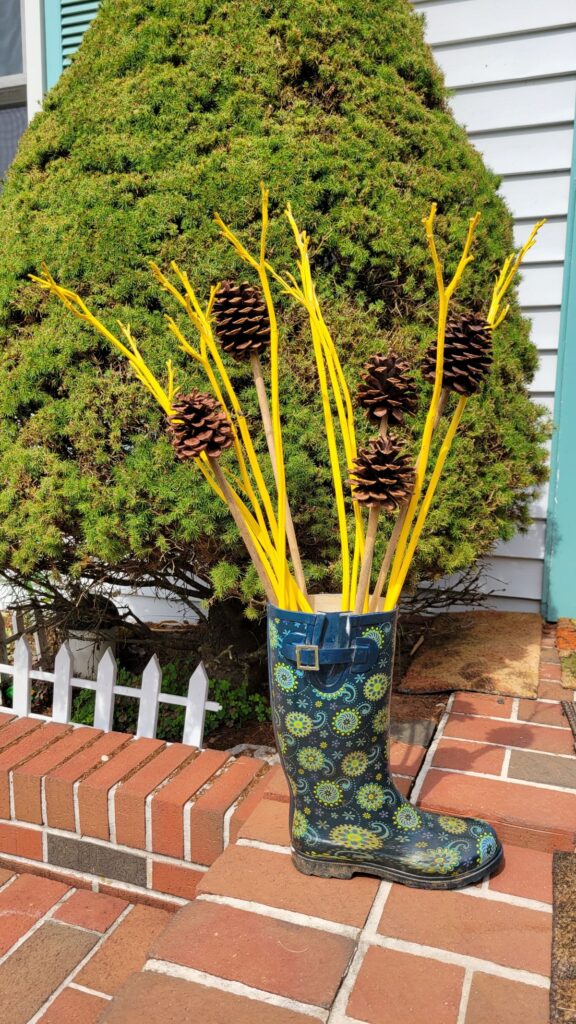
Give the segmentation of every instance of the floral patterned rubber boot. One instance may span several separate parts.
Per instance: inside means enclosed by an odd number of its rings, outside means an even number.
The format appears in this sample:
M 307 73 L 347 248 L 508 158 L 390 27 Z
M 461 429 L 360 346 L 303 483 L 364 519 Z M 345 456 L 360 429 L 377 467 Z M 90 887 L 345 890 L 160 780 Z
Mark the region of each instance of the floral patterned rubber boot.
M 285 611 L 270 605 L 268 612 L 268 651 L 273 721 L 278 748 L 291 791 L 290 819 L 294 865 L 303 873 L 328 877 L 348 878 L 359 872 L 421 888 L 446 889 L 466 886 L 492 873 L 502 860 L 502 848 L 493 829 L 485 821 L 424 812 L 410 804 L 397 790 L 391 777 L 388 759 L 389 706 L 396 623 L 396 612 L 355 615 L 350 613 L 306 613 Z

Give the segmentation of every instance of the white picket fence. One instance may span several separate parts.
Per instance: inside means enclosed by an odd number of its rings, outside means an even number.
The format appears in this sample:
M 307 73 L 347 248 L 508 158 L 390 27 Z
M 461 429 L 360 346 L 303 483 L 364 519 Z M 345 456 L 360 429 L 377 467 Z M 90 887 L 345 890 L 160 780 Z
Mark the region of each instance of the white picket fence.
M 187 696 L 178 696 L 161 692 L 162 670 L 155 654 L 144 669 L 140 688 L 116 685 L 117 663 L 109 647 L 99 662 L 96 681 L 74 677 L 72 652 L 66 641 L 56 655 L 53 673 L 34 669 L 32 649 L 24 635 L 15 644 L 13 665 L 0 663 L 0 674 L 13 676 L 13 694 L 12 711 L 19 716 L 31 716 L 32 680 L 53 684 L 52 715 L 33 714 L 32 717 L 69 724 L 71 716 L 73 689 L 95 690 L 94 727 L 107 732 L 112 730 L 115 696 L 124 696 L 140 701 L 136 737 L 154 738 L 156 734 L 159 704 L 178 705 L 185 708 L 182 742 L 197 747 L 202 747 L 206 711 L 220 711 L 221 704 L 207 699 L 209 681 L 202 661 L 190 677 Z

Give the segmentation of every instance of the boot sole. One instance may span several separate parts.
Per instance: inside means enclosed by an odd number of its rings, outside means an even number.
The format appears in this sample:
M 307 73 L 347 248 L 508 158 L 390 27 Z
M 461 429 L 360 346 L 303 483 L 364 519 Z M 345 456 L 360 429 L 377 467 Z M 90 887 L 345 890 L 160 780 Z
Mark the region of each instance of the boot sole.
M 503 860 L 503 851 L 501 848 L 492 859 L 479 867 L 460 875 L 451 878 L 445 875 L 424 875 L 400 869 L 369 864 L 355 864 L 323 859 L 317 860 L 292 851 L 292 861 L 300 872 L 307 875 L 328 878 L 350 879 L 356 874 L 370 875 L 387 881 L 400 883 L 410 887 L 432 890 L 446 890 L 462 888 L 480 881 L 493 873 Z

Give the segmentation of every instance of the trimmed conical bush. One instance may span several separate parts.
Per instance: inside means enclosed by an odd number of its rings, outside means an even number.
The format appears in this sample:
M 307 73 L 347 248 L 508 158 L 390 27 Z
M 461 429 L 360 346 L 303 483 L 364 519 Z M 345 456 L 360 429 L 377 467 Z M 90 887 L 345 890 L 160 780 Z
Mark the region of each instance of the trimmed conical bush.
M 25 135 L 1 197 L 0 302 L 0 565 L 27 574 L 53 567 L 83 571 L 89 562 L 113 565 L 125 558 L 193 564 L 198 573 L 213 573 L 220 591 L 242 581 L 230 558 L 235 529 L 195 468 L 175 461 L 158 409 L 113 350 L 27 280 L 44 258 L 57 278 L 80 293 L 107 322 L 127 321 L 154 371 L 162 374 L 166 357 L 174 357 L 180 391 L 205 390 L 205 381 L 165 329 L 165 311 L 187 323 L 168 295 L 162 299 L 145 263 L 177 260 L 199 291 L 227 278 L 244 281 L 248 270 L 219 236 L 211 217 L 216 209 L 257 252 L 259 181 L 264 179 L 273 197 L 270 254 L 280 270 L 293 265 L 293 241 L 280 213 L 288 199 L 312 240 L 318 294 L 354 391 L 368 356 L 394 349 L 416 366 L 434 337 L 435 286 L 421 224 L 432 200 L 439 202 L 438 241 L 441 256 L 450 269 L 475 208 L 483 211 L 473 263 L 457 301 L 469 309 L 490 293 L 495 271 L 512 246 L 511 219 L 496 192 L 497 183 L 448 111 L 442 79 L 422 38 L 422 26 L 407 0 L 167 0 L 104 0 L 79 52 Z M 525 390 L 537 360 L 513 300 L 512 314 L 494 338 L 494 363 L 482 403 L 472 398 L 465 430 L 450 458 L 420 557 L 420 570 L 429 577 L 467 565 L 526 519 L 532 491 L 544 474 L 543 428 Z M 303 555 L 311 562 L 336 566 L 318 585 L 337 585 L 336 530 L 318 392 L 304 317 L 283 297 L 283 394 L 288 483 Z M 248 419 L 257 410 L 246 365 L 226 357 Z M 419 432 L 426 403 L 422 402 L 413 429 Z M 242 594 L 256 584 L 250 572 Z

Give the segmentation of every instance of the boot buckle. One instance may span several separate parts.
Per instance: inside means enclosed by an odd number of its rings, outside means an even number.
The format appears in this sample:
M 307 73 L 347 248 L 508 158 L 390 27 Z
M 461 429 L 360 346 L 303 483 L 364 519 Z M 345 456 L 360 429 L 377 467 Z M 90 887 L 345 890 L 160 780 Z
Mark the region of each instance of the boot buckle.
M 319 650 L 319 646 L 312 644 L 299 644 L 295 645 L 296 665 L 297 669 L 302 669 L 308 671 L 320 671 Z M 310 652 L 313 656 L 312 665 L 306 662 L 302 664 L 302 652 Z

